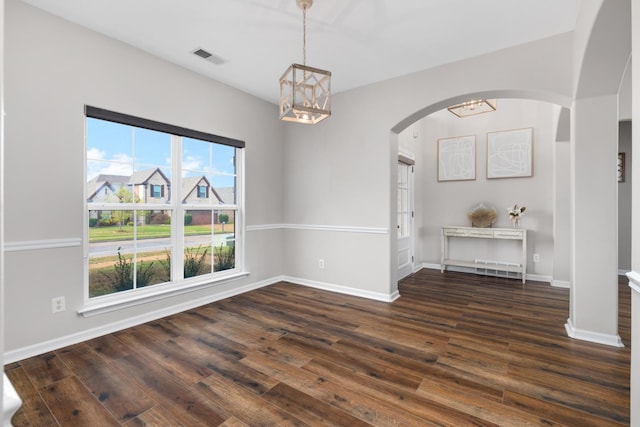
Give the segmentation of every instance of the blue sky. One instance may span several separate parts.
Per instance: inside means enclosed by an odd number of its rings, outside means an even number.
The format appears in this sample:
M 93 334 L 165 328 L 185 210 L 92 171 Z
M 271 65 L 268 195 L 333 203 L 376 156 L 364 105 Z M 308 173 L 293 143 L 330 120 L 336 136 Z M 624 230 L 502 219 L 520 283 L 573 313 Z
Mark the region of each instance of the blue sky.
M 125 175 L 129 176 L 135 171 L 160 167 L 165 175 L 171 179 L 171 135 L 162 133 L 87 117 L 87 181 L 99 174 Z M 206 176 L 214 187 L 232 186 L 234 181 L 233 176 L 235 172 L 234 163 L 235 148 L 194 139 L 183 138 L 182 157 L 183 176 Z

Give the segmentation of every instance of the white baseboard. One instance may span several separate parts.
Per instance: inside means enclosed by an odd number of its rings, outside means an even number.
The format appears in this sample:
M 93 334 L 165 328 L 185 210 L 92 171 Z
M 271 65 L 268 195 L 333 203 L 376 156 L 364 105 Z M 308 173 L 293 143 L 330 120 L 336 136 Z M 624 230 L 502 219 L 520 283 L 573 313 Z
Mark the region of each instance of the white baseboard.
M 296 284 L 343 294 L 361 297 L 378 301 L 389 302 L 394 301 L 400 297 L 399 291 L 388 294 L 378 293 L 332 284 L 285 276 L 277 276 L 265 280 L 209 295 L 205 297 L 183 303 L 170 306 L 141 315 L 125 319 L 105 325 L 10 351 L 4 353 L 4 364 L 11 363 L 95 338 L 148 322 L 214 302 L 264 287 L 283 281 L 287 281 Z
M 64 336 L 25 347 L 10 351 L 4 353 L 4 364 L 11 363 L 95 338 L 134 326 L 155 320 L 217 301 L 267 286 L 285 280 L 281 277 L 275 277 L 266 280 L 238 287 L 233 289 L 220 292 L 187 302 L 170 306 L 141 315 L 125 319 L 95 328 Z
M 392 302 L 399 298 L 400 294 L 397 290 L 390 294 L 381 293 L 366 291 L 360 289 L 342 286 L 329 283 L 321 282 L 298 278 L 288 276 L 284 276 L 281 280 L 301 285 L 314 288 L 338 293 L 365 298 L 378 301 L 387 302 Z
M 554 287 L 570 289 L 570 285 L 571 285 L 570 281 L 555 280 L 555 279 L 551 281 L 551 285 Z
M 607 345 L 615 347 L 625 347 L 619 335 L 615 335 L 605 334 L 597 332 L 579 329 L 574 326 L 571 319 L 567 319 L 567 323 L 564 325 L 568 336 L 572 338 L 595 343 Z

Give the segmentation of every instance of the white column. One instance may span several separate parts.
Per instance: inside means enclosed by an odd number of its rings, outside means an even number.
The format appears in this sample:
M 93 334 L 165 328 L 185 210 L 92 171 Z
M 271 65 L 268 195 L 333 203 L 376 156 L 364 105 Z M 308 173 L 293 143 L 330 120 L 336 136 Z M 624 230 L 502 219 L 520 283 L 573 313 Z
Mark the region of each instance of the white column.
M 631 358 L 631 376 L 630 383 L 631 395 L 630 399 L 631 417 L 631 426 L 640 426 L 640 348 L 638 344 L 640 340 L 640 172 L 640 124 L 640 55 L 632 55 L 632 150 L 636 155 L 632 156 L 632 233 L 631 264 L 632 272 L 628 274 L 632 291 L 632 304 L 631 339 L 632 343 Z M 632 47 L 640 52 L 640 3 L 632 1 Z
M 554 171 L 555 169 L 554 180 L 554 253 L 553 278 L 552 285 L 558 287 L 570 287 L 571 279 L 571 242 L 570 193 L 570 141 L 555 141 Z
M 624 346 L 618 334 L 617 231 L 617 189 L 616 166 L 618 143 L 618 100 L 616 94 L 575 100 L 572 111 L 571 154 L 572 186 L 572 278 L 570 300 L 570 316 L 566 325 L 567 333 L 574 338 L 615 346 Z

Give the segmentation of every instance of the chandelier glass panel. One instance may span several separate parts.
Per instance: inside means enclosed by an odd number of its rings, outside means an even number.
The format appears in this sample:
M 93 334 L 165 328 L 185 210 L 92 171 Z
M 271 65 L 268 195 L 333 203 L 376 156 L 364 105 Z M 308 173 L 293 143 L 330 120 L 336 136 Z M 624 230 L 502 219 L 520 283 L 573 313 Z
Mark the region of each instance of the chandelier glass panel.
M 296 0 L 297 5 L 303 10 L 303 65 L 293 63 L 285 72 L 280 79 L 280 98 L 279 107 L 281 120 L 307 124 L 315 124 L 323 120 L 331 115 L 330 105 L 331 93 L 331 72 L 306 65 L 306 10 L 313 4 L 313 0 Z

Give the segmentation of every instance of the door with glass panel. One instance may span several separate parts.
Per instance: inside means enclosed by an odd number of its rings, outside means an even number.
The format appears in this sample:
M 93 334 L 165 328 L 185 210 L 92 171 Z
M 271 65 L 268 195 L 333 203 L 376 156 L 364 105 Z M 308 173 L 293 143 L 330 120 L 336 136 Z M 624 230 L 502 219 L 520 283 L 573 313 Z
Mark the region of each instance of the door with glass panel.
M 397 205 L 397 238 L 398 260 L 398 279 L 404 278 L 413 272 L 413 175 L 414 165 L 403 162 L 398 162 Z

